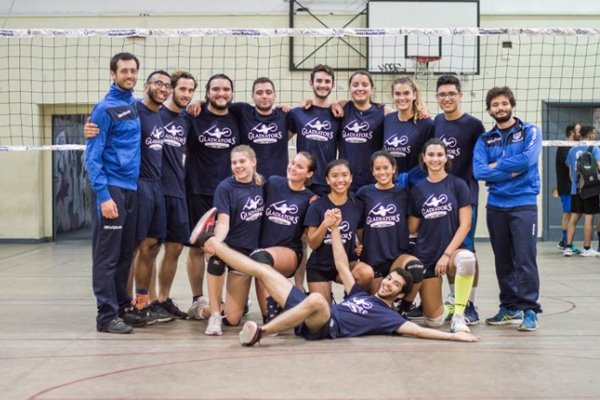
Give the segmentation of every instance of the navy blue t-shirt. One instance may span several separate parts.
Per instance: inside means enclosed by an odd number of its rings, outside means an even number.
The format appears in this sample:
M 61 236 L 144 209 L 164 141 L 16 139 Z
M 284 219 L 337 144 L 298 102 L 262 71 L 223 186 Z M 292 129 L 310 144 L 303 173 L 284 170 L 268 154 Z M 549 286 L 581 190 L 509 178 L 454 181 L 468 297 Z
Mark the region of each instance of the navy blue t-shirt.
M 415 123 L 412 119 L 408 121 L 400 121 L 397 113 L 390 113 L 384 117 L 384 148 L 396 159 L 398 167 L 398 173 L 408 173 L 411 186 L 426 177 L 426 173 L 420 169 L 418 161 L 420 153 L 425 143 L 434 136 L 434 127 L 432 119 L 420 119 Z
M 325 178 L 325 171 L 327 164 L 331 161 L 336 159 L 337 146 L 336 142 L 340 124 L 340 121 L 334 117 L 329 108 L 325 108 L 313 106 L 307 110 L 298 107 L 291 110 L 289 114 L 289 130 L 297 135 L 296 139 L 297 143 L 297 152 L 306 151 L 315 157 L 316 161 L 316 169 L 312 179 L 312 183 L 318 185 L 327 185 Z
M 185 110 L 180 113 L 174 112 L 163 106 L 159 111 L 164 125 L 164 133 L 163 158 L 161 182 L 164 195 L 172 197 L 185 198 L 185 183 L 184 152 L 188 133 L 190 129 L 190 121 L 185 115 Z
M 341 303 L 330 306 L 335 329 L 330 332 L 332 338 L 354 337 L 372 334 L 382 334 L 387 335 L 394 334 L 399 327 L 407 321 L 393 310 L 382 300 L 375 296 L 368 294 L 356 283 L 352 288 L 349 294 Z
M 258 248 L 261 222 L 264 211 L 264 206 L 263 187 L 257 185 L 254 181 L 250 183 L 241 183 L 236 181 L 232 176 L 222 181 L 218 186 L 215 192 L 214 199 L 214 205 L 220 213 L 226 214 L 230 217 L 228 234 L 224 242 L 228 245 L 233 247 L 250 251 Z
M 447 147 L 448 157 L 451 161 L 451 168 L 450 173 L 464 180 L 468 185 L 472 195 L 472 201 L 474 205 L 478 204 L 479 185 L 473 176 L 472 165 L 474 147 L 480 135 L 486 131 L 481 121 L 465 112 L 460 118 L 450 121 L 446 120 L 444 114 L 439 114 L 434 118 L 435 136 L 441 139 Z
M 450 174 L 440 182 L 432 183 L 424 179 L 411 189 L 411 207 L 412 215 L 421 219 L 414 255 L 421 260 L 426 267 L 435 265 L 443 254 L 446 248 L 453 238 L 459 226 L 459 209 L 471 204 L 471 194 L 465 182 L 459 178 Z
M 162 170 L 162 165 L 164 133 L 163 124 L 159 112 L 151 111 L 142 101 L 138 101 L 137 106 L 141 124 L 141 155 L 140 178 L 152 179 L 156 180 L 161 178 Z
M 356 238 L 356 230 L 362 228 L 362 203 L 356 199 L 350 198 L 344 205 L 338 206 L 332 203 L 328 196 L 324 196 L 311 203 L 308 209 L 304 224 L 307 227 L 319 227 L 323 220 L 325 212 L 330 209 L 337 208 L 341 210 L 342 216 L 342 222 L 340 225 L 340 232 L 345 251 L 350 261 L 358 259 L 355 252 Z M 335 269 L 332 247 L 331 246 L 331 233 L 328 229 L 320 246 L 312 251 L 307 263 L 307 268 L 329 271 Z
M 191 194 L 212 196 L 218 184 L 231 174 L 230 151 L 239 144 L 239 129 L 237 120 L 231 113 L 221 116 L 212 113 L 204 106 L 201 113 L 198 117 L 190 117 L 191 127 L 187 141 L 186 176 L 186 187 Z
M 294 191 L 289 188 L 287 178 L 276 176 L 271 176 L 266 183 L 264 187 L 265 209 L 265 214 L 263 218 L 260 241 L 260 248 L 279 246 L 290 248 L 296 251 L 302 251 L 302 246 L 301 238 L 305 229 L 304 222 L 310 199 L 314 196 L 313 192 L 306 188 L 301 191 Z
M 402 254 L 409 252 L 407 219 L 408 213 L 408 193 L 404 188 L 395 187 L 384 190 L 377 189 L 374 184 L 362 187 L 355 197 L 364 203 L 364 218 L 363 249 L 360 260 L 372 266 L 377 266 L 386 262 L 393 261 Z
M 240 129 L 240 144 L 245 144 L 250 146 L 255 152 L 257 156 L 257 171 L 266 178 L 272 175 L 285 176 L 288 162 L 288 129 L 287 114 L 278 108 L 273 109 L 270 115 L 264 116 L 257 112 L 256 107 L 250 105 L 246 103 L 233 103 L 230 107 L 230 111 L 238 118 Z
M 351 101 L 344 105 L 344 116 L 342 120 L 339 138 L 339 157 L 349 161 L 353 175 L 353 180 L 351 190 L 355 191 L 360 187 L 375 182 L 370 169 L 370 158 L 373 153 L 383 148 L 383 135 L 384 105 L 372 105 L 367 111 L 359 111 Z

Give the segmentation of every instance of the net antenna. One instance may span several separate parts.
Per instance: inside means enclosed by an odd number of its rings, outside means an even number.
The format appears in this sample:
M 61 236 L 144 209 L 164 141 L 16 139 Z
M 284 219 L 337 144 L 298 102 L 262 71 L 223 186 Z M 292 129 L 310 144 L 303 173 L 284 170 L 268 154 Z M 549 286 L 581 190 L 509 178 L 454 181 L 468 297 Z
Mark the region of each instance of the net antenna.
M 440 60 L 442 56 L 409 56 L 408 58 L 414 62 L 414 74 L 415 78 L 427 77 L 433 74 L 433 70 L 430 67 L 430 63 L 436 62 Z

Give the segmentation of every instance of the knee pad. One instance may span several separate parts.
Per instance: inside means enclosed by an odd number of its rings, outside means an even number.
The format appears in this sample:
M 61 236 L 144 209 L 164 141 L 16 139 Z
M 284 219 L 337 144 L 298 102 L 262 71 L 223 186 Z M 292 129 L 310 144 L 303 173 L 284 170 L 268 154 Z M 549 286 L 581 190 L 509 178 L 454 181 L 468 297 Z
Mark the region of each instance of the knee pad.
M 225 270 L 225 264 L 222 260 L 217 257 L 214 256 L 209 258 L 207 265 L 207 272 L 213 275 L 220 276 L 224 274 Z
M 471 276 L 475 274 L 476 266 L 476 259 L 475 254 L 468 250 L 462 249 L 456 253 L 454 258 L 454 262 L 456 269 L 456 274 L 463 276 Z
M 272 267 L 274 266 L 274 258 L 269 252 L 264 249 L 256 249 L 249 255 L 251 259 L 252 259 L 260 263 L 266 264 Z
M 423 278 L 424 267 L 421 261 L 417 259 L 413 259 L 413 260 L 408 261 L 405 267 L 405 270 L 409 272 L 412 276 L 413 280 L 414 284 L 422 282 Z
M 445 316 L 443 312 L 440 316 L 432 318 L 426 317 L 424 319 L 425 325 L 426 325 L 431 328 L 437 328 L 442 327 L 445 321 Z
M 222 322 L 224 326 L 233 327 L 239 326 L 239 325 L 241 321 L 240 319 L 236 324 L 231 323 L 228 319 L 227 316 L 223 316 Z

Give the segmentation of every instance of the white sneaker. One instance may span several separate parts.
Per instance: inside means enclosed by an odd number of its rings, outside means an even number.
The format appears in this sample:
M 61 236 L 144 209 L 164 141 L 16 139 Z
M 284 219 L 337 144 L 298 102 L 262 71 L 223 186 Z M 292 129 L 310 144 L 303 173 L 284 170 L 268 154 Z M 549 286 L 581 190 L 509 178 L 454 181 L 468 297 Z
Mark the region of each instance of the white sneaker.
M 207 297 L 202 296 L 195 300 L 188 310 L 188 318 L 198 320 L 204 320 L 207 318 L 202 315 L 202 310 L 209 306 L 209 302 Z
M 215 312 L 210 315 L 205 333 L 207 335 L 215 336 L 219 336 L 222 335 L 222 317 L 220 313 L 221 312 Z
M 239 334 L 240 342 L 242 346 L 252 346 L 260 341 L 262 334 L 259 327 L 254 321 L 247 321 L 243 326 L 243 327 Z
M 460 332 L 464 332 L 471 333 L 470 329 L 467 325 L 464 315 L 456 314 L 454 314 L 452 318 L 451 323 L 450 332 L 453 333 Z
M 569 257 L 573 256 L 573 252 L 572 247 L 565 247 L 563 251 L 563 256 L 568 257 Z
M 591 248 L 589 249 L 582 249 L 580 255 L 580 256 L 585 257 L 593 257 L 599 254 L 598 253 L 596 250 L 595 250 Z

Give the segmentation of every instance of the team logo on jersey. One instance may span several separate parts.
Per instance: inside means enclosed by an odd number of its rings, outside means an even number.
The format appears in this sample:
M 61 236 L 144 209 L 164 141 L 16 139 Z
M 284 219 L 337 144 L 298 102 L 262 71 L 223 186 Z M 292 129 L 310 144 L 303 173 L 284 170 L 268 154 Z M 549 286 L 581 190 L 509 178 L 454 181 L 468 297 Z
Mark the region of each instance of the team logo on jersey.
M 353 233 L 350 228 L 350 223 L 347 221 L 342 221 L 340 225 L 339 225 L 341 240 L 344 244 L 349 241 L 353 239 Z M 324 243 L 328 245 L 331 245 L 331 232 L 329 228 L 328 228 L 324 238 Z
M 255 143 L 260 144 L 269 144 L 276 143 L 277 141 L 282 139 L 283 135 L 281 131 L 276 123 L 264 124 L 266 123 L 260 123 L 253 128 L 248 134 L 248 138 Z
M 254 197 L 248 197 L 246 202 L 240 215 L 241 219 L 245 221 L 253 221 L 258 219 L 262 217 L 264 209 L 264 203 L 263 199 L 259 194 Z
M 366 220 L 366 224 L 373 228 L 384 228 L 389 227 L 394 225 L 400 221 L 400 215 L 396 213 L 397 207 L 393 204 L 389 204 L 385 206 L 380 202 L 373 207 L 368 213 Z
M 369 124 L 365 121 L 360 122 L 356 120 L 354 120 L 345 126 L 342 132 L 342 137 L 346 142 L 353 143 L 364 143 L 372 139 L 372 133 L 369 129 Z
M 438 196 L 434 194 L 427 198 L 423 205 L 422 210 L 422 214 L 425 219 L 433 219 L 443 217 L 447 215 L 447 214 L 453 210 L 452 203 L 447 202 L 449 201 L 447 194 L 442 194 Z
M 266 208 L 265 213 L 269 220 L 277 224 L 283 225 L 287 225 L 287 226 L 298 223 L 299 218 L 296 214 L 298 213 L 299 209 L 296 204 L 288 205 L 285 199 L 281 201 L 277 202 L 270 205 Z
M 443 136 L 440 138 L 445 145 L 446 146 L 447 154 L 449 159 L 453 159 L 457 157 L 459 157 L 461 152 L 460 147 L 457 147 L 457 139 L 453 137 L 447 137 Z
M 180 147 L 186 144 L 186 137 L 185 132 L 183 126 L 175 124 L 175 121 L 171 121 L 171 122 L 164 126 L 165 135 L 164 139 L 164 143 L 171 146 L 176 147 Z
M 215 125 L 213 125 L 201 134 L 198 139 L 202 143 L 207 147 L 221 149 L 230 147 L 235 145 L 236 143 L 235 137 L 232 137 L 232 131 L 229 127 L 225 127 L 222 129 Z
M 349 299 L 342 302 L 341 305 L 349 308 L 353 313 L 357 314 L 366 315 L 368 314 L 368 310 L 372 309 L 373 304 L 366 299 L 360 298 L 355 298 L 353 297 Z
M 512 138 L 512 142 L 520 142 L 524 140 L 524 138 L 522 134 L 522 131 L 518 131 L 518 132 L 513 133 Z
M 154 126 L 151 133 L 149 135 L 144 141 L 145 145 L 149 147 L 150 149 L 158 151 L 162 149 L 163 144 L 164 140 L 164 132 L 162 127 L 158 126 Z
M 300 132 L 300 134 L 304 136 L 308 139 L 318 141 L 325 141 L 332 140 L 334 135 L 334 131 L 331 131 L 332 126 L 331 122 L 326 120 L 320 121 L 318 117 L 313 119 L 304 125 Z
M 406 157 L 411 151 L 411 146 L 406 144 L 410 141 L 406 135 L 400 136 L 396 134 L 391 137 L 387 139 L 384 145 L 385 149 L 394 157 Z

